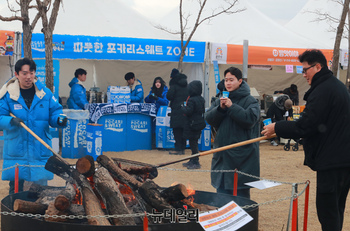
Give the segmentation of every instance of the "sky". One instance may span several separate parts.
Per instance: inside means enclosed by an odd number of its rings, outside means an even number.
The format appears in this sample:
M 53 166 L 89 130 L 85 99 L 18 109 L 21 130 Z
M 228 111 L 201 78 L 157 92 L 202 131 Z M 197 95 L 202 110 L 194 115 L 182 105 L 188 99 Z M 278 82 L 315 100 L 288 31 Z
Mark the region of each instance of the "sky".
M 251 4 L 263 13 L 270 17 L 277 22 L 283 25 L 293 18 L 309 0 L 248 0 Z M 171 11 L 174 8 L 178 6 L 180 0 L 146 0 L 122 0 L 125 4 L 130 6 L 143 15 L 150 18 L 161 18 Z M 246 0 L 240 0 L 243 1 L 248 1 Z

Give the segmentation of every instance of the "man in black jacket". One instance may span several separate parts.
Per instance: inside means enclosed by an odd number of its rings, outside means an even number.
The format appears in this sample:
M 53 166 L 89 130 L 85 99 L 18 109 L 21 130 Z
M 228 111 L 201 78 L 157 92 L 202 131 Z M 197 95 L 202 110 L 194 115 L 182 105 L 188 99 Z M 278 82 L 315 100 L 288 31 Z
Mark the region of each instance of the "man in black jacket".
M 299 60 L 302 64 L 303 68 L 303 75 L 311 87 L 305 94 L 304 99 L 307 103 L 298 121 L 279 121 L 266 126 L 261 133 L 264 135 L 269 136 L 276 132 L 277 135 L 286 138 L 303 138 L 303 143 L 305 155 L 305 159 L 304 164 L 308 166 L 313 170 L 317 172 L 317 181 L 316 204 L 318 218 L 321 224 L 323 231 L 339 231 L 342 229 L 346 200 L 350 185 L 350 96 L 344 84 L 338 80 L 328 68 L 326 59 L 320 50 L 308 50 L 299 56 Z

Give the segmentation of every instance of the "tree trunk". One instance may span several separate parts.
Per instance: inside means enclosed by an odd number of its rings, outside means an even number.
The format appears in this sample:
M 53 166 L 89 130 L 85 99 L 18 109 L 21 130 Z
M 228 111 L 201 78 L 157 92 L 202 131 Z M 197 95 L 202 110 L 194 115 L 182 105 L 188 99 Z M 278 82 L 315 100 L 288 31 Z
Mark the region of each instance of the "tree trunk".
M 24 57 L 29 58 L 31 59 L 32 57 L 31 40 L 32 42 L 32 29 L 29 22 L 29 12 L 28 14 L 29 8 L 29 4 L 31 0 L 22 0 L 21 3 L 21 16 L 26 20 L 22 21 L 23 37 L 23 45 Z
M 46 74 L 46 87 L 47 87 L 53 92 L 54 92 L 53 81 L 54 81 L 53 68 L 53 59 L 52 57 L 53 53 L 52 36 L 52 32 L 51 30 L 47 30 L 45 34 L 45 56 L 46 60 L 45 64 Z
M 333 54 L 333 58 L 332 71 L 335 77 L 336 76 L 337 78 L 339 63 L 339 56 L 340 50 L 339 52 L 343 31 L 346 18 L 349 8 L 349 4 L 350 0 L 345 0 L 341 17 L 339 24 L 337 28 L 336 38 L 334 46 Z

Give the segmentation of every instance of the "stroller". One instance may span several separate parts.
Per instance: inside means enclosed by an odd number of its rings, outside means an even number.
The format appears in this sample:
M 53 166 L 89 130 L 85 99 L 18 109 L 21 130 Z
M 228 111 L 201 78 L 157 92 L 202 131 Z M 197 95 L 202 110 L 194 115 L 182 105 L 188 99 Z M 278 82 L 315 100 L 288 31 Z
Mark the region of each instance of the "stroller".
M 299 149 L 299 145 L 301 145 L 301 139 L 297 139 L 299 140 L 295 140 L 294 139 L 295 143 L 292 147 L 293 152 L 294 151 L 298 151 Z M 284 144 L 284 149 L 285 151 L 289 151 L 290 149 L 291 144 L 290 144 L 292 139 L 289 139 L 285 145 Z

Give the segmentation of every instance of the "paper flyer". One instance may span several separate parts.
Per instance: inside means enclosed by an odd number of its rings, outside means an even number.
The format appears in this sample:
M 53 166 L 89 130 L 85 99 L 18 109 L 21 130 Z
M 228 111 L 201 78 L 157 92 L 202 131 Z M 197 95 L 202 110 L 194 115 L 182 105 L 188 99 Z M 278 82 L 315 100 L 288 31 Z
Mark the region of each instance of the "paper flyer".
M 236 230 L 242 227 L 254 219 L 245 211 L 233 201 L 232 201 L 227 204 L 219 209 L 200 214 L 199 217 L 199 222 L 203 229 L 207 231 L 215 231 Z
M 276 186 L 281 185 L 281 183 L 279 183 L 271 181 L 263 180 L 259 180 L 261 181 L 257 181 L 246 183 L 245 184 L 252 187 L 260 189 L 260 190 Z

